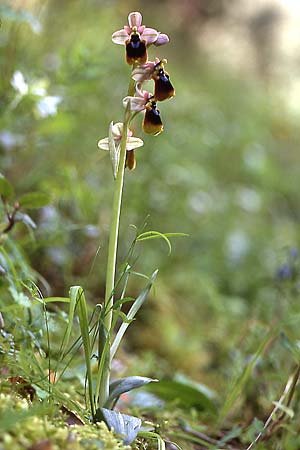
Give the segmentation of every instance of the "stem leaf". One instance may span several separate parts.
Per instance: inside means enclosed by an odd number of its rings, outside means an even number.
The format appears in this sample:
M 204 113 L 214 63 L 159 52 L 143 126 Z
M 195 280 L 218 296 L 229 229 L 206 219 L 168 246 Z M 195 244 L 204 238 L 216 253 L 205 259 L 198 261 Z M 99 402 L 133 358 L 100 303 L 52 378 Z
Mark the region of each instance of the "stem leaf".
M 127 298 L 122 298 L 118 300 L 114 303 L 113 308 L 114 310 L 118 309 L 125 303 L 129 302 L 133 302 L 135 299 L 132 297 L 125 297 Z
M 149 282 L 134 302 L 129 311 L 127 315 L 127 320 L 132 320 L 145 301 L 157 276 L 158 270 L 156 270 L 152 275 Z M 112 360 L 116 352 L 125 333 L 129 325 L 128 323 L 122 323 L 116 335 L 111 348 L 110 356 L 111 360 Z
M 114 313 L 115 315 L 120 317 L 122 319 L 123 323 L 129 324 L 135 320 L 133 317 L 133 319 L 129 319 L 125 313 L 120 310 L 115 310 Z
M 186 237 L 189 235 L 185 233 L 163 233 L 156 231 L 147 231 L 137 236 L 136 241 L 140 241 L 139 242 L 148 240 L 157 239 L 163 239 L 166 243 L 168 247 L 169 251 L 169 255 L 170 254 L 172 249 L 170 240 L 168 239 L 171 237 Z

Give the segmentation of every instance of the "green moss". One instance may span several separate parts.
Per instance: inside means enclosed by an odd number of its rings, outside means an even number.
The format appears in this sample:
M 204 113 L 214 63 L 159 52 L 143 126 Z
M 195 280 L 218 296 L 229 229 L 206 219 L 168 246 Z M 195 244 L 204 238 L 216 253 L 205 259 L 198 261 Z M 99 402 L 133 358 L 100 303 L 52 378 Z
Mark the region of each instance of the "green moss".
M 46 449 L 59 450 L 63 448 L 67 450 L 79 450 L 84 449 L 95 450 L 99 449 L 104 450 L 130 450 L 130 447 L 121 445 L 123 444 L 107 429 L 106 425 L 102 422 L 96 425 L 90 425 L 83 426 L 75 425 L 71 426 L 63 425 L 60 418 L 50 421 L 47 417 L 41 417 L 30 412 L 37 410 L 26 400 L 13 395 L 0 394 L 0 429 L 9 429 L 9 431 L 1 432 L 0 443 L 2 450 L 22 450 L 43 442 Z M 49 447 L 45 446 L 49 442 Z

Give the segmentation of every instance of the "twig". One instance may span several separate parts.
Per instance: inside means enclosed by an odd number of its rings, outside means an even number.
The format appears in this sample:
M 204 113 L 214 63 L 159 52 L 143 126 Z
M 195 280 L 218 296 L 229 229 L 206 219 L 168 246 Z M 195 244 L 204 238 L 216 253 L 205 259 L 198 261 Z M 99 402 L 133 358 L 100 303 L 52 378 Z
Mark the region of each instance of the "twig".
M 295 390 L 300 374 L 300 363 L 293 377 L 291 389 L 290 387 L 289 395 L 285 406 L 288 408 L 289 407 L 291 402 L 294 395 Z M 268 431 L 268 435 L 263 436 L 263 440 L 266 440 L 271 434 L 278 425 L 283 421 L 286 415 L 286 411 L 283 411 L 276 421 L 273 422 Z
M 276 404 L 271 413 L 266 421 L 262 430 L 257 436 L 255 440 L 248 446 L 246 450 L 251 450 L 257 444 L 259 440 L 265 438 L 265 434 L 270 425 L 272 421 L 273 417 L 283 404 L 284 400 L 288 395 L 287 406 L 289 406 L 293 397 L 295 390 L 300 374 L 300 364 L 299 364 L 296 371 L 294 375 L 289 377 L 288 381 L 281 396 L 279 400 Z M 269 430 L 269 436 L 272 432 L 284 418 L 286 414 L 284 411 L 279 418 L 271 425 Z
M 205 434 L 205 433 L 197 431 L 191 428 L 189 425 L 185 424 L 184 424 L 182 428 L 185 431 L 190 434 L 195 436 L 208 443 L 215 445 L 219 445 L 220 443 L 220 441 L 212 438 Z
M 12 213 L 9 212 L 6 202 L 3 199 L 3 197 L 1 197 L 4 205 L 7 218 L 8 222 L 7 226 L 6 226 L 2 232 L 5 233 L 7 233 L 14 227 L 15 223 L 15 218 L 16 214 L 19 209 L 20 206 L 18 202 L 15 203 L 14 206 Z

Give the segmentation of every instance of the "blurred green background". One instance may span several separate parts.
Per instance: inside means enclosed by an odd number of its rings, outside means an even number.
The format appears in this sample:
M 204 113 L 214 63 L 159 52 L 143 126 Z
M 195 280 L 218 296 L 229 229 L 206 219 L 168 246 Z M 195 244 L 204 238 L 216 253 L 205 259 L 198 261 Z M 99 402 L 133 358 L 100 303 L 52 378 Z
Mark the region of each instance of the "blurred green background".
M 111 43 L 111 33 L 125 26 L 129 11 L 142 11 L 145 24 L 170 35 L 170 45 L 149 48 L 150 60 L 156 56 L 168 58 L 167 70 L 176 89 L 176 98 L 159 105 L 165 128 L 164 133 L 157 137 L 143 135 L 139 121 L 135 120 L 134 133 L 144 139 L 145 146 L 137 151 L 137 169 L 126 176 L 121 227 L 119 262 L 123 262 L 134 234 L 130 224 L 140 227 L 147 221 L 146 230 L 187 233 L 190 237 L 173 239 L 173 251 L 169 257 L 165 242 L 158 240 L 139 244 L 135 269 L 148 275 L 159 267 L 159 276 L 151 297 L 128 334 L 126 353 L 132 365 L 144 366 L 149 374 L 181 372 L 220 391 L 247 361 L 270 328 L 283 333 L 294 343 L 298 343 L 300 306 L 298 301 L 300 192 L 299 114 L 291 104 L 292 71 L 285 74 L 277 70 L 280 65 L 276 44 L 280 16 L 270 7 L 241 15 L 242 1 L 107 1 L 103 0 L 1 1 L 0 58 L 0 152 L 1 170 L 14 186 L 17 194 L 40 190 L 51 194 L 51 204 L 32 214 L 38 228 L 30 233 L 22 223 L 15 227 L 9 238 L 37 274 L 38 284 L 44 295 L 65 296 L 71 285 L 82 284 L 91 303 L 100 302 L 103 298 L 113 181 L 108 154 L 97 149 L 97 140 L 107 136 L 110 121 L 123 121 L 122 98 L 126 95 L 130 70 L 125 61 L 124 48 Z M 276 339 L 258 369 L 275 382 L 268 385 L 271 397 L 285 379 L 294 360 L 280 339 Z M 144 282 L 138 279 L 131 279 L 130 294 L 135 296 Z M 6 282 L 1 280 L 1 296 L 6 297 Z M 13 81 L 17 71 L 18 87 Z M 263 375 L 259 384 L 265 387 Z M 134 353 L 140 356 L 136 364 Z

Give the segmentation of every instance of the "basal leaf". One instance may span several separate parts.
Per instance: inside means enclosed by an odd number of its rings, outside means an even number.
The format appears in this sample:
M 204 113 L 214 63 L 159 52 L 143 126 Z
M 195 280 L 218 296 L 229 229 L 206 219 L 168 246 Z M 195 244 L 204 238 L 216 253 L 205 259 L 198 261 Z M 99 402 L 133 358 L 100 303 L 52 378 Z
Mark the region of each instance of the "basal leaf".
M 89 396 L 93 418 L 95 416 L 94 396 L 93 389 L 93 384 L 91 363 L 92 353 L 92 345 L 90 340 L 89 329 L 88 314 L 87 305 L 85 297 L 84 292 L 81 286 L 72 286 L 69 293 L 70 303 L 74 302 L 77 306 L 78 316 L 79 320 L 80 328 L 84 351 L 87 374 Z
M 136 417 L 123 414 L 104 408 L 98 408 L 96 415 L 96 421 L 104 421 L 107 425 L 109 429 L 113 429 L 116 434 L 122 439 L 125 445 L 131 444 L 135 439 L 137 435 L 141 428 L 142 423 L 141 419 Z
M 158 380 L 146 377 L 136 376 L 131 376 L 124 378 L 118 379 L 114 381 L 110 384 L 110 395 L 107 401 L 106 407 L 107 406 L 111 407 L 114 401 L 118 399 L 120 395 L 124 393 L 141 387 L 152 382 L 157 382 Z
M 168 402 L 176 402 L 180 407 L 189 409 L 190 408 L 194 408 L 203 411 L 215 412 L 216 408 L 214 403 L 211 398 L 202 391 L 194 387 L 178 381 L 172 380 L 163 380 L 158 383 L 154 383 L 148 386 L 147 385 L 147 390 L 156 395 L 160 398 Z

